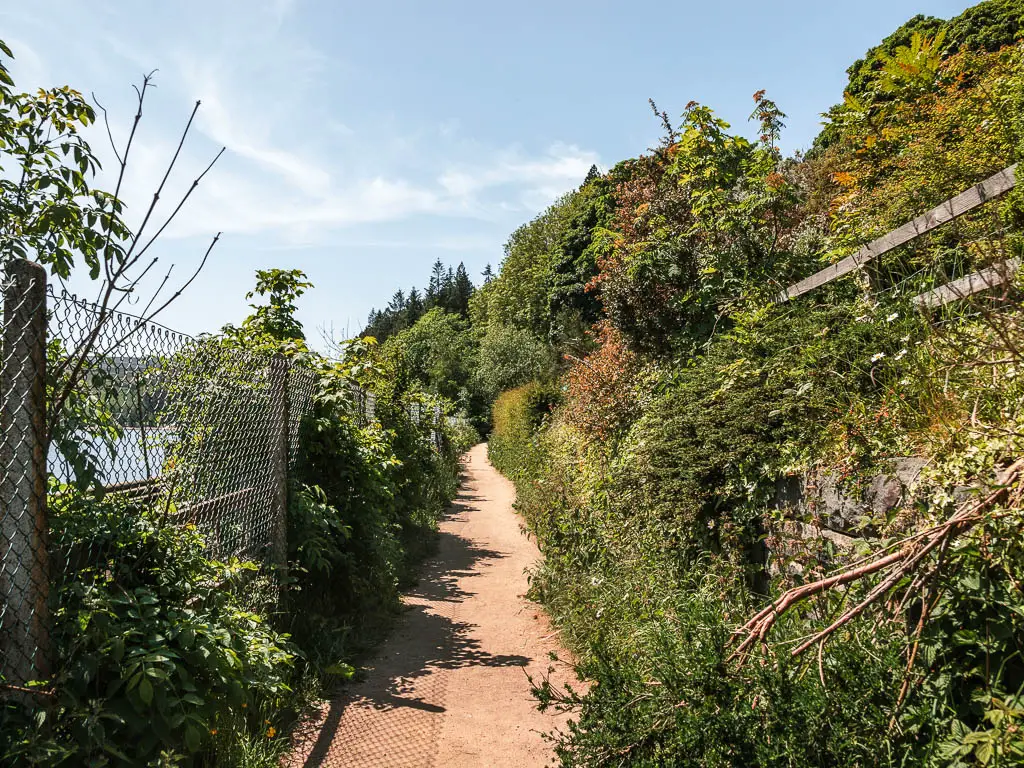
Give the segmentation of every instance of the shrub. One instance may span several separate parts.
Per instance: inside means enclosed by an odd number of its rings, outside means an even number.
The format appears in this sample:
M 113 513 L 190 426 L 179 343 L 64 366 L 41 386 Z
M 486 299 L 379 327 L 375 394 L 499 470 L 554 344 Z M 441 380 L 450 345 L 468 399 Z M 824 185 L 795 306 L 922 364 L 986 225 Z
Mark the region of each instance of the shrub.
M 499 471 L 514 479 L 530 477 L 539 470 L 534 442 L 534 433 L 560 396 L 552 389 L 536 381 L 500 394 L 495 401 L 492 411 L 493 428 L 488 447 L 489 459 Z
M 217 731 L 236 729 L 262 735 L 265 730 L 264 713 L 275 712 L 287 697 L 295 650 L 286 636 L 277 634 L 240 596 L 243 588 L 252 595 L 259 583 L 252 578 L 257 566 L 240 562 L 218 563 L 206 559 L 203 540 L 194 529 L 166 526 L 160 514 L 109 498 L 99 499 L 65 489 L 51 496 L 51 526 L 55 569 L 60 575 L 53 598 L 56 608 L 52 638 L 58 671 L 51 704 L 30 716 L 9 703 L 0 713 L 0 755 L 19 764 L 68 765 L 103 765 L 192 764 L 215 748 Z

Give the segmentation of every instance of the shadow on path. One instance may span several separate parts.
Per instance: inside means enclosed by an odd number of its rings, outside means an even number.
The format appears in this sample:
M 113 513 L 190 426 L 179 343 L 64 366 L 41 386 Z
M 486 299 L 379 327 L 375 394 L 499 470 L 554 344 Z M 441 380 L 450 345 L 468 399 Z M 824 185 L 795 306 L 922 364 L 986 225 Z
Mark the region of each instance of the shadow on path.
M 526 667 L 531 659 L 520 655 L 496 655 L 483 650 L 472 634 L 477 625 L 458 620 L 459 605 L 476 594 L 468 589 L 481 570 L 507 557 L 506 553 L 480 547 L 465 537 L 446 531 L 440 531 L 438 554 L 426 563 L 416 586 L 406 593 L 407 608 L 362 681 L 350 685 L 331 701 L 320 719 L 301 735 L 301 740 L 312 748 L 303 764 L 304 768 L 324 765 L 338 747 L 343 713 L 352 705 L 379 711 L 404 709 L 434 714 L 443 713 L 445 676 L 432 674 L 438 670 L 451 670 L 466 667 Z M 442 521 L 462 522 L 476 508 L 475 503 L 484 500 L 465 490 L 445 513 Z M 433 725 L 423 722 L 421 739 L 433 738 L 427 731 Z

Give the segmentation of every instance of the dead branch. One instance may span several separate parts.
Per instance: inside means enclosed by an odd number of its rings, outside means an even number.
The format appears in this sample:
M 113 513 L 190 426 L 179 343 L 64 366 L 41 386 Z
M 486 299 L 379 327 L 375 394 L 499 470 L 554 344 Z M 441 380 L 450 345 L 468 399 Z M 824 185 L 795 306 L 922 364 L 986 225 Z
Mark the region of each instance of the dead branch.
M 906 578 L 916 573 L 919 566 L 933 551 L 945 549 L 953 540 L 967 532 L 983 519 L 986 511 L 1003 499 L 1024 470 L 1024 458 L 1014 463 L 1001 475 L 999 487 L 981 499 L 965 503 L 945 522 L 907 537 L 896 544 L 897 550 L 843 570 L 829 577 L 788 590 L 747 622 L 735 634 L 743 638 L 728 660 L 738 660 L 742 666 L 756 644 L 764 644 L 771 629 L 783 614 L 813 597 L 879 573 L 885 573 L 884 578 L 856 605 L 846 610 L 826 628 L 818 632 L 792 650 L 791 656 L 797 656 L 816 644 L 825 642 L 832 634 L 886 596 Z
M 179 143 L 169 162 L 137 231 L 132 235 L 127 250 L 116 260 L 108 256 L 113 235 L 112 229 L 108 231 L 103 253 L 108 257 L 104 259 L 105 278 L 102 282 L 96 304 L 96 320 L 77 348 L 58 363 L 53 374 L 61 383 L 48 411 L 48 433 L 52 433 L 64 403 L 78 385 L 79 380 L 89 361 L 104 356 L 108 350 L 97 353 L 96 348 L 104 328 L 114 313 L 135 290 L 139 283 L 156 263 L 157 259 L 153 258 L 137 276 L 131 278 L 131 273 L 151 246 L 177 216 L 186 202 L 224 152 L 223 148 L 194 180 L 162 224 L 148 240 L 143 241 L 144 232 L 152 217 L 169 178 L 178 161 L 200 105 L 197 101 L 182 132 Z M 119 161 L 119 173 L 114 195 L 114 205 L 116 209 L 132 146 L 142 115 L 147 90 L 152 86 L 152 73 L 144 76 L 141 88 L 136 87 L 137 109 L 124 152 L 116 153 Z M 168 299 L 153 311 L 153 304 L 167 282 L 167 276 L 149 301 L 143 314 L 133 327 L 132 332 L 153 318 L 179 297 L 205 267 L 212 249 L 221 236 L 218 232 L 193 275 Z

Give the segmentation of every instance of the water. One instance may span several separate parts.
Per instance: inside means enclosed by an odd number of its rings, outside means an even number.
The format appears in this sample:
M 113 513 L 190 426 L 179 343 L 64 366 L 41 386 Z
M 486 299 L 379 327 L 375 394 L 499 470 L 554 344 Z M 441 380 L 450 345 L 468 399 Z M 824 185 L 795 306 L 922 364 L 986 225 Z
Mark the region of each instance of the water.
M 120 437 L 109 447 L 104 441 L 82 434 L 81 441 L 89 445 L 101 469 L 100 476 L 103 484 L 112 485 L 136 482 L 160 475 L 163 464 L 170 430 L 150 428 L 124 428 Z M 67 461 L 51 443 L 48 458 L 48 472 L 62 482 L 70 482 L 72 473 Z

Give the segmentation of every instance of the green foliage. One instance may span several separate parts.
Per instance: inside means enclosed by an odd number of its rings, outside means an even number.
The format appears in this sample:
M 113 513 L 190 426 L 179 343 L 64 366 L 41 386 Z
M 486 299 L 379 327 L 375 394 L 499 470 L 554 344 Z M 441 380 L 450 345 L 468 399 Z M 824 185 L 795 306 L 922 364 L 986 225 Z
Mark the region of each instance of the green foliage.
M 896 57 L 899 49 L 911 46 L 914 38 L 930 38 L 941 33 L 945 24 L 944 20 L 918 14 L 889 35 L 878 46 L 872 47 L 863 57 L 848 68 L 849 82 L 845 91 L 854 96 L 862 96 L 873 88 L 880 72 L 884 70 L 886 62 Z
M 926 37 L 917 32 L 912 34 L 909 45 L 898 47 L 891 56 L 883 56 L 881 60 L 881 70 L 878 80 L 878 88 L 883 92 L 897 95 L 903 98 L 912 98 L 933 89 L 936 83 L 936 78 L 942 61 L 941 52 L 945 39 L 945 30 L 941 30 L 932 37 Z
M 1024 30 L 1024 4 L 1019 0 L 987 0 L 968 8 L 959 16 L 949 21 L 946 26 L 949 51 L 985 51 L 992 52 L 1019 41 Z
M 537 382 L 533 382 L 502 393 L 495 401 L 493 408 L 493 430 L 488 446 L 489 459 L 499 471 L 513 479 L 528 478 L 538 475 L 541 453 L 534 439 L 536 431 L 558 399 L 557 393 Z
M 604 244 L 598 233 L 610 225 L 615 210 L 614 181 L 610 176 L 601 175 L 595 165 L 568 208 L 559 242 L 552 256 L 548 305 L 551 341 L 564 345 L 580 339 L 580 331 L 593 325 L 600 317 L 600 305 L 594 279 L 598 272 L 598 258 Z
M 896 660 L 890 649 L 846 647 L 830 655 L 820 671 L 791 660 L 782 652 L 741 674 L 729 674 L 726 660 L 732 628 L 728 619 L 732 612 L 743 612 L 746 606 L 734 595 L 729 565 L 710 560 L 683 577 L 666 577 L 658 557 L 638 552 L 641 539 L 628 539 L 578 575 L 586 580 L 548 581 L 548 572 L 541 575 L 544 596 L 571 589 L 574 600 L 548 600 L 562 626 L 591 638 L 577 672 L 590 683 L 588 692 L 562 692 L 540 682 L 536 689 L 543 706 L 569 707 L 579 713 L 555 748 L 563 766 L 689 766 L 711 768 L 758 766 L 866 766 L 885 762 L 873 735 L 886 727 L 888 696 L 878 694 L 894 681 L 884 662 Z M 616 533 L 630 535 L 626 526 L 616 528 Z M 604 535 L 600 544 L 613 544 Z
M 807 240 L 801 237 L 802 212 L 794 206 L 799 188 L 791 169 L 780 160 L 777 144 L 784 116 L 774 103 L 758 91 L 752 117 L 759 122 L 761 133 L 757 142 L 729 133 L 729 125 L 700 104 L 689 103 L 679 129 L 669 128 L 662 148 L 618 171 L 627 178 L 619 186 L 619 206 L 612 248 L 602 262 L 601 295 L 607 318 L 634 348 L 655 355 L 689 355 L 723 325 L 735 307 L 767 298 L 775 287 L 807 262 Z
M 254 290 L 246 294 L 246 298 L 250 299 L 258 295 L 268 297 L 268 305 L 250 305 L 254 312 L 244 321 L 243 326 L 252 333 L 259 335 L 265 335 L 280 341 L 304 339 L 302 325 L 294 318 L 297 308 L 295 301 L 309 288 L 313 287 L 301 270 L 296 269 L 290 270 L 270 269 L 256 271 L 257 282 Z
M 79 255 L 93 280 L 98 278 L 104 265 L 124 259 L 124 244 L 132 235 L 120 217 L 124 206 L 116 196 L 92 187 L 90 183 L 100 164 L 80 132 L 95 122 L 95 112 L 80 93 L 66 86 L 30 94 L 17 92 L 2 56 L 13 57 L 9 48 L 0 40 L 0 158 L 5 165 L 0 166 L 0 253 L 39 261 L 61 278 L 68 278 Z
M 450 400 L 422 391 L 404 356 L 387 354 L 372 340 L 348 341 L 339 360 L 327 360 L 305 347 L 295 301 L 310 285 L 299 271 L 258 271 L 256 293 L 270 297 L 239 327 L 194 341 L 149 373 L 171 403 L 156 420 L 174 424 L 173 440 L 166 447 L 162 477 L 174 487 L 173 500 L 130 504 L 101 488 L 101 462 L 84 439 L 115 441 L 120 431 L 113 411 L 124 412 L 122 398 L 103 371 L 73 391 L 54 441 L 73 469 L 75 485 L 51 484 L 49 496 L 52 560 L 60 579 L 52 592 L 56 678 L 40 682 L 54 695 L 32 709 L 8 698 L 0 709 L 0 761 L 36 765 L 276 765 L 287 746 L 286 731 L 308 699 L 352 673 L 351 662 L 380 636 L 399 607 L 399 590 L 435 543 L 438 517 L 457 491 L 460 454 L 479 438 L 466 420 L 453 418 Z M 230 468 L 249 414 L 268 406 L 267 371 L 272 361 L 283 376 L 285 355 L 294 373 L 317 376 L 313 411 L 301 423 L 287 511 L 288 568 L 277 571 L 249 562 L 214 562 L 200 532 L 179 518 L 177 503 L 236 490 Z M 352 386 L 376 389 L 376 416 L 365 420 L 354 407 Z M 430 320 L 470 341 L 456 317 L 439 313 Z M 52 344 L 48 356 L 58 362 L 64 352 Z
M 857 279 L 842 279 L 780 306 L 775 293 L 1019 159 L 1024 143 L 1024 56 L 1012 44 L 1019 30 L 1020 2 L 982 2 L 950 23 L 917 16 L 850 69 L 850 90 L 809 158 L 783 159 L 777 149 L 783 114 L 761 91 L 755 95 L 756 142 L 735 134 L 707 108 L 690 103 L 678 128 L 661 112 L 666 138 L 651 154 L 620 164 L 603 178 L 612 212 L 590 217 L 580 191 L 529 225 L 536 280 L 521 279 L 526 263 L 512 262 L 501 296 L 510 308 L 526 307 L 543 283 L 557 285 L 552 231 L 586 244 L 597 268 L 588 295 L 599 296 L 603 315 L 581 354 L 548 317 L 501 317 L 501 301 L 476 305 L 478 336 L 506 321 L 554 341 L 571 362 L 555 392 L 535 383 L 507 390 L 495 399 L 490 454 L 495 465 L 517 483 L 517 504 L 545 554 L 530 582 L 577 659 L 582 690 L 558 691 L 537 680 L 541 705 L 570 708 L 579 718 L 553 740 L 562 765 L 799 766 L 1015 765 L 1022 762 L 1022 578 L 1019 479 L 971 531 L 884 592 L 890 599 L 837 626 L 821 653 L 789 654 L 881 584 L 873 576 L 827 592 L 783 615 L 745 666 L 729 659 L 736 631 L 770 599 L 866 554 L 905 547 L 902 537 L 936 525 L 965 504 L 965 487 L 999 488 L 993 476 L 1023 456 L 1020 368 L 1024 343 L 1019 274 L 1002 299 L 989 296 L 926 313 L 911 305 L 911 296 L 1021 253 L 1022 199 L 1016 192 L 874 263 Z M 925 457 L 930 467 L 892 511 L 868 508 L 842 530 L 865 538 L 850 551 L 794 536 L 804 523 L 831 524 L 810 490 L 806 509 L 785 509 L 779 486 L 829 475 L 845 495 L 857 497 L 896 457 Z
M 468 328 L 468 323 L 456 315 L 434 308 L 421 317 L 415 325 L 388 340 L 382 347 L 382 355 L 395 358 L 395 365 L 405 377 L 410 387 L 419 387 L 465 405 L 468 399 L 466 388 L 475 366 L 476 346 Z
M 815 152 L 836 144 L 843 134 L 843 113 L 855 105 L 862 107 L 885 105 L 894 99 L 912 97 L 931 89 L 940 58 L 968 52 L 993 52 L 1019 41 L 1024 31 L 1024 4 L 1019 0 L 983 0 L 949 21 L 921 15 L 915 16 L 870 50 L 847 70 L 849 80 L 844 92 L 844 103 L 833 107 L 825 115 L 829 120 L 815 141 Z
M 511 235 L 505 246 L 505 256 L 498 276 L 480 288 L 470 302 L 470 315 L 475 326 L 482 331 L 489 324 L 509 325 L 532 330 L 542 338 L 546 338 L 549 319 L 549 300 L 555 259 L 560 257 L 560 250 L 568 221 L 575 209 L 577 193 L 569 193 L 529 223 L 522 226 Z M 574 268 L 566 263 L 565 268 Z
M 26 723 L 16 705 L 8 704 L 0 715 L 0 754 L 21 764 L 62 765 L 118 765 L 195 764 L 212 749 L 218 729 L 228 727 L 261 734 L 265 730 L 262 713 L 275 711 L 290 692 L 289 682 L 295 651 L 285 636 L 279 635 L 239 597 L 243 590 L 252 593 L 255 564 L 213 562 L 205 558 L 203 540 L 194 530 L 168 526 L 150 511 L 108 499 L 101 501 L 65 487 L 52 494 L 50 525 L 55 558 L 61 576 L 53 595 L 58 608 L 52 638 L 58 663 L 54 702 Z
M 511 326 L 492 324 L 487 327 L 486 334 L 481 338 L 479 346 L 479 357 L 473 381 L 488 400 L 493 400 L 500 392 L 517 387 L 539 377 L 552 367 L 551 353 L 547 346 L 527 330 Z
M 102 479 L 103 458 L 99 450 L 104 447 L 111 452 L 122 431 L 109 402 L 116 394 L 116 388 L 108 375 L 96 369 L 86 382 L 72 390 L 64 403 L 61 416 L 52 427 L 51 444 L 65 464 L 71 480 L 80 491 L 95 487 Z M 68 358 L 59 339 L 50 339 L 47 344 L 47 401 L 51 403 L 55 393 L 63 389 L 64 379 L 54 374 Z M 83 441 L 83 435 L 88 435 L 90 439 Z

